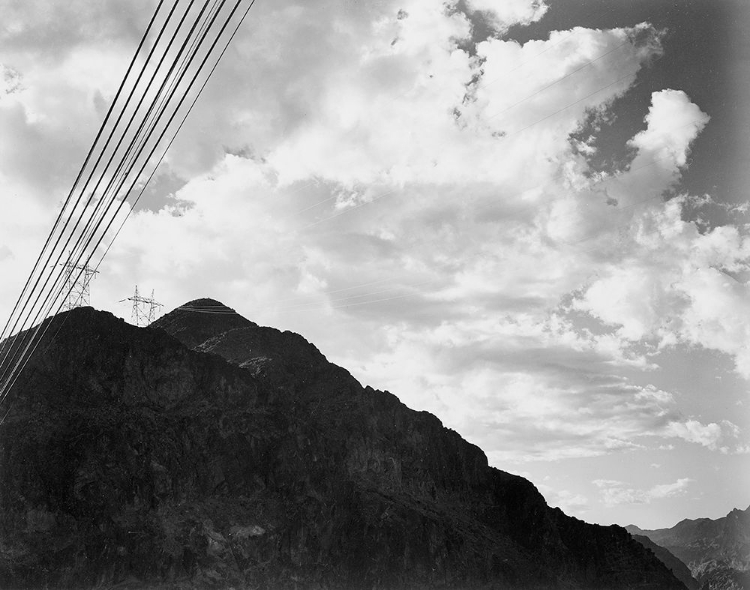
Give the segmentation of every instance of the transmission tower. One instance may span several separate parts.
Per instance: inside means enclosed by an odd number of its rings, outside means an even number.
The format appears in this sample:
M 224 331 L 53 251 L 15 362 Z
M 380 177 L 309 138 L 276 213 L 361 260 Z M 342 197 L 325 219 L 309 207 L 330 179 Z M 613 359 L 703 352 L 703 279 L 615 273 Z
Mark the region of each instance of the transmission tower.
M 87 265 L 75 264 L 71 262 L 60 264 L 65 268 L 66 274 L 66 283 L 65 287 L 67 295 L 63 308 L 66 312 L 77 307 L 90 306 L 90 282 L 98 272 Z
M 164 306 L 154 300 L 154 292 L 153 290 L 150 298 L 140 296 L 136 284 L 134 296 L 121 300 L 122 301 L 133 301 L 131 320 L 136 326 L 147 326 L 155 320 L 158 308 Z

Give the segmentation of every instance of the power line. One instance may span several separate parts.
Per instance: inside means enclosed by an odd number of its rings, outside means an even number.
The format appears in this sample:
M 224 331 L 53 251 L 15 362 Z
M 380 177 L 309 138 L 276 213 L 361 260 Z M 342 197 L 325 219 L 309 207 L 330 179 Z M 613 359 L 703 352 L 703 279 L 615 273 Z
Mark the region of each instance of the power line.
M 97 265 L 97 269 L 109 251 L 111 247 L 123 228 L 125 223 L 140 200 L 145 191 L 146 187 L 154 175 L 165 156 L 188 117 L 218 65 L 245 19 L 250 10 L 255 2 L 255 0 L 253 0 L 248 7 L 233 31 L 219 56 L 188 109 L 166 148 L 159 159 L 154 169 L 136 198 L 131 208 L 127 211 L 126 215 L 106 249 Z
M 102 213 L 100 217 L 96 218 L 96 213 L 97 209 L 95 211 L 93 215 L 87 223 L 85 227 L 91 229 L 89 228 L 93 228 L 93 231 L 89 232 L 87 231 L 85 235 L 86 236 L 82 241 L 80 237 L 78 243 L 80 243 L 85 244 L 84 245 L 81 252 L 80 253 L 80 257 L 86 256 L 85 255 L 85 250 L 88 245 L 90 245 L 95 238 L 97 234 L 98 230 L 105 219 L 107 214 L 110 210 L 111 207 L 114 200 L 110 202 L 110 204 L 104 210 L 103 208 L 104 213 Z M 110 227 L 112 223 L 116 218 L 118 213 L 124 204 L 127 198 L 129 198 L 127 194 L 122 200 L 116 210 L 114 215 L 111 219 L 107 225 L 105 230 L 101 235 L 94 250 L 89 256 L 88 260 L 90 260 L 99 244 L 101 244 L 102 239 L 105 237 L 106 233 Z M 393 190 L 386 193 L 378 196 L 374 199 L 359 204 L 353 207 L 347 209 L 337 214 L 332 216 L 325 219 L 319 220 L 318 222 L 311 224 L 311 226 L 322 222 L 344 214 L 348 211 L 365 205 L 369 203 L 379 199 L 392 193 L 396 191 L 398 189 L 393 189 Z M 141 169 L 141 174 L 147 165 L 150 158 L 154 153 L 158 146 L 158 143 L 164 135 L 164 133 L 166 130 L 179 109 L 179 107 L 175 111 L 170 119 L 170 123 L 167 124 L 167 126 L 164 131 L 160 136 L 160 140 L 157 140 L 157 144 L 155 145 L 153 150 L 150 152 L 149 156 Z M 142 195 L 143 194 L 143 190 L 141 190 L 141 191 L 138 195 L 133 206 L 129 209 L 125 218 L 126 219 L 130 214 L 135 206 Z M 141 140 L 139 140 L 139 145 L 141 146 L 141 150 L 145 149 L 146 146 L 149 138 L 143 139 L 143 136 L 141 136 Z M 121 188 L 126 184 L 127 178 L 127 173 L 123 178 L 122 182 L 118 184 L 119 188 Z M 131 186 L 131 192 L 139 178 L 138 175 Z M 103 197 L 98 201 L 97 206 L 97 208 L 104 202 Z M 136 164 L 135 165 L 135 160 L 133 160 L 133 165 L 129 168 L 128 169 L 128 173 L 133 170 L 133 168 Z M 107 251 L 108 251 L 112 244 L 112 242 L 111 241 L 104 255 L 106 255 Z M 151 128 L 151 133 L 153 133 L 156 128 L 155 126 Z M 149 181 L 151 177 L 152 178 L 156 168 L 154 168 L 154 170 L 149 178 Z M 580 100 L 572 104 L 578 104 L 576 103 L 583 101 L 581 100 L 585 100 L 585 98 Z M 117 193 L 113 194 L 113 199 L 116 199 Z M 177 86 L 170 86 L 170 88 L 172 88 L 176 90 Z M 141 125 L 142 128 L 143 126 L 146 121 L 144 118 L 144 121 Z M 94 221 L 98 218 L 98 222 L 94 225 Z M 545 119 L 550 117 L 557 113 L 553 113 L 553 114 L 545 118 Z M 349 299 L 350 298 L 343 298 L 342 301 Z M 561 111 L 557 111 L 558 113 L 560 112 L 566 109 L 561 109 Z M 150 122 L 149 124 L 145 126 L 149 128 Z M 358 297 L 360 296 L 355 296 L 351 299 Z M 571 75 L 576 72 L 572 72 L 572 73 L 568 75 Z M 121 223 L 120 228 L 121 229 L 122 229 L 122 225 Z M 139 150 L 138 154 L 142 153 Z M 239 5 L 239 1 L 238 3 L 235 7 Z M 219 11 L 222 10 L 220 6 Z M 193 105 L 196 104 L 194 100 Z M 161 107 L 160 107 L 156 110 L 158 111 Z M 180 124 L 180 129 L 182 125 L 183 124 Z M 207 31 L 209 29 L 203 29 Z M 171 97 L 174 94 L 170 94 Z M 159 161 L 160 163 L 161 161 L 161 157 Z M 89 225 L 90 222 L 93 225 Z M 50 304 L 54 306 L 54 303 Z M 606 87 L 613 85 L 611 84 Z M 167 92 L 170 93 L 169 89 Z M 592 93 L 594 94 L 588 96 L 591 96 L 596 93 Z M 222 3 L 222 8 L 223 6 L 223 1 Z M 222 33 L 223 31 L 225 29 L 222 29 Z M 168 145 L 167 149 L 170 147 Z M 118 234 L 119 234 L 119 229 L 118 230 Z M 386 300 L 390 300 L 388 299 L 383 299 Z M 570 107 L 566 107 L 564 108 L 568 108 Z M 148 137 L 150 138 L 150 134 Z M 170 143 L 169 145 L 171 145 L 171 141 Z M 99 186 L 97 183 L 97 187 Z M 144 188 L 145 190 L 145 186 L 144 184 Z M 394 298 L 397 299 L 398 297 Z M 213 5 L 216 6 L 216 4 Z M 161 115 L 158 116 L 161 117 Z M 217 39 L 218 41 L 218 36 Z M 223 51 L 222 54 L 223 56 Z M 204 62 L 205 64 L 205 59 Z M 183 64 L 185 63 L 184 61 Z M 582 66 L 585 67 L 587 66 Z M 205 87 L 205 82 L 204 85 Z M 191 107 L 192 109 L 192 104 Z M 573 105 L 568 105 L 571 106 Z M 183 121 L 184 123 L 184 118 Z M 179 128 L 178 131 L 179 133 Z M 162 157 L 163 159 L 163 154 Z M 157 165 L 158 167 L 158 162 Z M 118 182 L 120 181 L 115 181 Z M 105 193 L 106 195 L 106 190 Z M 326 199 L 329 200 L 331 199 Z M 124 220 L 123 223 L 124 225 Z M 101 259 L 100 262 L 101 264 Z M 382 291 L 385 292 L 387 291 Z
M 148 143 L 164 113 L 169 102 L 174 96 L 177 88 L 190 64 L 186 55 L 180 67 L 180 76 L 172 79 L 165 95 L 164 90 L 168 80 L 172 77 L 175 68 L 198 22 L 196 20 L 159 88 L 123 158 L 103 194 L 87 225 L 84 233 L 77 242 L 78 252 L 82 255 L 94 239 L 98 231 L 135 166 Z M 146 95 L 162 63 L 164 57 L 169 50 L 168 46 L 142 97 Z M 148 155 L 143 166 L 135 178 L 136 183 L 150 159 L 152 154 Z M 103 212 L 98 216 L 98 206 L 106 200 L 107 204 Z M 207 0 L 198 16 L 199 20 L 210 0 Z M 179 27 L 188 13 L 192 2 L 183 16 Z M 153 147 L 158 147 L 161 137 Z M 83 237 L 83 246 L 79 246 Z M 142 104 L 140 100 L 137 109 Z M 124 195 L 124 200 L 129 192 Z M 194 49 L 196 39 L 193 44 Z
M 98 204 L 99 205 L 105 201 L 107 194 L 112 188 L 117 178 L 117 174 L 122 170 L 123 165 L 127 162 L 127 158 L 130 157 L 130 163 L 125 174 L 121 174 L 120 181 L 117 185 L 114 194 L 110 197 L 106 208 L 99 218 L 99 222 L 96 222 L 97 214 L 97 209 L 90 215 L 89 220 L 84 227 L 83 232 L 79 237 L 74 248 L 76 254 L 73 259 L 81 258 L 86 247 L 90 243 L 110 208 L 113 201 L 117 193 L 122 187 L 128 176 L 132 171 L 137 161 L 137 157 L 141 154 L 146 143 L 151 136 L 158 119 L 143 136 L 142 133 L 144 127 L 142 123 L 126 152 L 123 159 L 118 166 L 118 168 Z M 116 149 L 118 149 L 136 116 L 143 101 L 143 98 L 150 88 L 168 51 L 177 35 L 182 24 L 188 13 L 189 7 L 188 7 L 172 37 L 167 48 L 164 52 L 154 73 L 146 88 L 143 92 L 143 95 L 134 113 L 123 132 L 120 140 Z M 159 92 L 149 108 L 144 121 L 148 120 L 149 113 L 153 112 L 153 108 L 157 103 L 165 85 L 163 83 Z M 165 78 L 165 81 L 170 76 L 180 55 L 179 53 Z M 136 155 L 132 157 L 133 150 L 139 141 L 139 137 L 141 142 Z M 105 172 L 114 159 L 115 152 L 105 168 Z M 72 237 L 72 233 L 68 238 L 67 245 Z M 101 180 L 102 176 L 97 184 L 96 191 Z M 191 7 L 194 0 L 191 0 L 190 5 Z M 190 39 L 188 35 L 186 42 Z M 84 245 L 81 247 L 82 241 Z M 163 109 L 160 114 L 163 114 Z M 207 6 L 209 0 L 206 3 Z
M 45 301 L 49 301 L 49 307 L 45 307 L 43 306 L 47 304 L 46 303 L 41 307 L 40 307 L 38 312 L 37 313 L 37 317 L 44 310 L 45 314 L 50 312 L 51 308 L 54 304 L 55 298 L 58 295 L 54 295 L 54 291 L 53 291 L 48 294 L 48 299 Z M 76 248 L 78 248 L 80 241 L 83 236 L 83 234 L 79 239 L 76 245 Z M 87 228 L 89 223 L 91 223 L 94 218 L 93 216 L 92 216 L 87 223 Z M 79 260 L 81 255 L 79 250 L 78 258 Z M 41 324 L 37 327 L 37 334 L 39 328 Z M 37 297 L 37 301 L 38 299 L 40 297 Z M 28 350 L 28 346 L 27 349 L 25 350 Z M 135 137 L 134 140 L 135 142 Z M 54 285 L 53 288 L 54 290 Z
M 229 310 L 212 310 L 205 308 L 199 308 L 193 307 L 182 306 L 175 308 L 175 311 L 184 311 L 194 313 L 198 313 L 216 315 L 239 315 L 235 311 Z
M 126 194 L 130 194 L 135 187 L 135 184 L 145 168 L 146 164 L 150 159 L 157 148 L 181 107 L 190 90 L 194 84 L 220 38 L 242 0 L 238 0 L 234 8 L 226 20 L 222 28 L 192 79 L 167 123 L 146 160 L 135 179 L 129 188 Z M 186 119 L 211 76 L 217 65 L 237 31 L 242 22 L 241 20 L 231 35 L 219 57 L 209 73 L 207 77 L 171 139 L 158 161 L 148 180 L 152 178 L 158 166 L 165 156 L 167 151 L 172 144 L 177 134 L 182 127 Z M 113 221 L 114 221 L 125 202 L 123 198 L 108 224 L 101 236 L 95 248 L 99 245 L 109 230 Z M 144 184 L 133 205 L 128 212 L 125 219 L 118 230 L 117 235 L 140 198 L 145 190 L 146 185 Z M 243 16 L 243 20 L 254 3 L 253 0 Z M 183 71 L 183 76 L 192 61 L 192 58 Z M 211 23 L 212 25 L 218 12 L 216 12 Z M 205 33 L 201 40 L 201 44 L 205 37 Z M 103 256 L 99 263 L 103 260 Z
M 188 33 L 184 42 L 168 71 L 164 76 L 160 86 L 146 112 L 123 156 L 118 158 L 119 162 L 96 205 L 84 230 L 83 237 L 95 226 L 94 221 L 99 213 L 102 204 L 106 201 L 110 204 L 122 185 L 119 179 L 125 180 L 142 152 L 142 147 L 148 140 L 153 132 L 152 115 L 157 106 L 157 111 L 161 112 L 164 105 L 163 96 L 164 87 L 171 76 L 197 22 L 196 22 Z M 117 152 L 125 139 L 143 103 L 159 73 L 164 61 L 193 5 L 195 0 L 190 0 L 170 40 L 152 74 L 135 107 L 133 115 L 128 122 L 105 168 L 105 172 L 115 160 Z M 103 173 L 97 182 L 85 207 L 86 209 L 105 178 Z M 206 4 L 197 18 L 199 19 L 210 1 L 206 0 Z M 100 216 L 104 217 L 110 208 L 106 207 Z M 139 77 L 131 92 L 131 96 L 140 81 Z M 114 194 L 108 199 L 108 193 Z
M 54 223 L 53 227 L 44 244 L 29 276 L 26 281 L 5 325 L 0 333 L 0 340 L 4 339 L 9 333 L 9 328 L 18 307 L 23 300 L 37 270 L 49 264 L 50 258 L 42 265 L 41 261 L 62 219 L 66 209 L 91 158 L 101 137 L 128 78 L 161 8 L 164 0 L 160 1 L 143 35 L 127 69 L 125 75 L 109 108 L 94 140 L 75 179 L 72 187 Z M 15 325 L 10 331 L 14 331 Z
M 171 123 L 172 120 L 179 110 L 180 107 L 187 93 L 194 83 L 207 60 L 211 54 L 214 48 L 218 42 L 231 19 L 239 6 L 241 0 L 238 0 L 237 4 L 235 4 L 235 6 L 230 14 L 227 18 L 220 32 L 217 36 L 212 45 L 211 48 L 204 58 L 200 68 L 198 70 L 192 80 L 185 94 L 182 98 L 179 105 L 178 106 L 175 110 L 175 111 L 172 115 L 169 122 L 163 131 L 159 139 L 154 147 L 151 152 L 148 159 L 146 160 L 150 159 L 151 156 L 161 140 L 161 139 Z M 107 228 L 100 238 L 98 243 L 101 243 L 101 241 L 106 233 L 115 217 L 113 217 L 110 221 L 110 222 Z M 244 18 L 247 14 L 254 3 L 254 1 L 253 1 L 248 8 L 245 13 L 243 17 L 243 21 L 245 19 Z M 230 42 L 236 32 L 239 25 L 238 26 L 230 38 Z M 228 42 L 221 54 L 222 56 L 224 52 L 225 50 L 226 52 L 226 47 L 228 46 Z M 216 63 L 210 72 L 212 73 L 216 66 Z M 34 351 L 38 345 L 38 341 L 37 343 L 34 347 Z M 87 261 L 88 262 L 93 254 L 93 251 L 92 253 Z M 216 14 L 211 22 L 212 23 L 213 23 L 215 19 Z M 131 188 L 129 192 L 132 191 L 133 186 L 131 184 Z M 145 168 L 145 163 L 143 167 L 142 167 L 141 171 L 142 173 L 144 166 Z M 121 202 L 120 207 L 121 207 L 124 202 L 125 201 Z M 119 212 L 119 207 L 115 215 L 116 217 L 117 212 Z M 202 88 L 205 87 L 205 81 L 204 84 Z M 98 247 L 98 245 L 94 248 Z M 27 349 L 28 351 L 28 347 L 27 345 Z M 40 326 L 38 327 L 41 327 L 41 323 Z M 170 144 L 171 146 L 171 141 Z M 58 310 L 59 312 L 59 307 Z M 45 331 L 46 333 L 46 328 Z M 24 365 L 25 367 L 25 362 Z
M 48 314 L 55 301 L 60 295 L 60 291 L 64 288 L 61 279 L 65 278 L 60 273 L 47 291 L 49 283 L 53 276 L 51 273 L 44 282 L 40 290 L 21 327 L 22 328 L 30 321 L 32 312 L 36 307 L 37 311 L 30 323 L 33 324 L 39 320 L 40 316 L 43 318 Z M 117 126 L 121 120 L 122 116 L 126 109 L 141 78 L 142 74 L 148 66 L 148 62 L 155 51 L 151 50 L 142 68 L 137 81 L 122 108 L 122 110 L 113 128 L 110 132 L 109 137 L 98 158 L 94 168 L 90 174 L 70 214 L 72 216 L 79 204 L 86 188 L 103 156 L 110 141 L 117 130 Z M 55 265 L 59 265 L 65 248 L 67 248 L 82 218 L 81 215 L 84 215 L 93 195 L 107 170 L 113 161 L 119 147 L 127 132 L 138 113 L 138 109 L 143 100 L 141 99 L 125 129 L 113 153 L 104 169 L 101 173 L 99 181 L 87 203 L 83 211 L 74 225 L 73 228 L 57 258 Z M 81 255 L 79 248 L 82 239 L 85 234 L 85 228 L 73 248 L 73 252 L 68 257 L 67 263 L 79 264 Z M 168 15 L 156 40 L 160 40 L 178 4 L 179 0 L 177 0 Z M 72 218 L 69 216 L 62 231 L 57 240 L 53 249 L 50 253 L 50 258 L 54 255 L 54 251 L 57 247 L 67 228 Z M 173 34 L 169 44 L 164 54 L 165 55 L 177 35 L 187 13 L 187 10 Z M 26 336 L 31 336 L 32 342 L 40 327 L 41 323 L 33 333 L 27 333 Z M 88 227 L 94 217 L 92 216 L 83 228 Z M 41 297 L 46 292 L 47 294 L 40 304 L 39 302 Z M 34 287 L 36 288 L 42 276 L 41 274 Z M 160 66 L 164 56 L 161 57 L 159 64 Z M 24 305 L 24 309 L 29 302 L 28 300 Z M 147 92 L 151 83 L 143 93 Z M 190 5 L 191 7 L 194 0 L 191 0 Z M 156 47 L 157 43 L 155 43 L 154 48 Z M 123 85 L 126 81 L 126 80 L 123 81 Z
M 96 161 L 93 168 L 89 173 L 88 177 L 77 199 L 56 241 L 48 257 L 48 261 L 50 260 L 58 246 L 71 220 L 73 215 L 80 204 L 86 189 L 91 181 L 102 158 L 106 152 L 106 150 L 115 133 L 124 113 L 128 107 L 132 98 L 137 85 L 148 66 L 150 60 L 158 44 L 158 43 L 167 27 L 177 5 L 177 1 L 170 11 L 160 29 L 157 39 L 147 57 L 142 67 L 137 79 L 124 104 L 120 108 L 120 113 L 112 129 L 111 130 L 103 147 L 101 147 L 99 156 Z M 79 219 L 76 223 L 71 231 L 71 234 L 63 247 L 66 248 L 69 243 L 71 237 L 75 232 L 80 221 L 80 216 Z M 122 90 L 125 86 L 132 68 L 129 69 L 121 84 L 121 88 Z M 114 110 L 116 103 L 114 100 L 110 108 L 110 114 Z M 100 174 L 105 174 L 109 164 L 108 164 Z M 59 264 L 62 253 L 59 256 L 55 264 Z M 140 51 L 140 45 L 134 57 L 135 59 Z M 48 283 L 49 277 L 43 286 L 42 289 L 44 289 Z M 61 216 L 66 212 L 64 207 L 60 214 Z M 40 277 L 35 285 L 35 289 L 37 288 Z M 119 92 L 116 98 L 120 96 L 121 92 Z M 70 192 L 72 197 L 74 189 Z M 132 118 L 137 114 L 137 109 Z M 116 153 L 116 148 L 113 154 L 113 157 Z M 92 153 L 95 146 L 92 146 Z M 157 7 L 157 8 L 161 8 L 161 4 Z
M 186 89 L 178 104 L 161 133 L 132 183 L 128 192 L 123 199 L 113 215 L 104 231 L 100 236 L 98 241 L 94 248 L 87 258 L 86 263 L 87 264 L 103 239 L 127 198 L 127 194 L 131 193 L 140 176 L 143 172 L 148 162 L 157 148 L 181 107 L 184 101 L 208 60 L 213 54 L 214 49 L 225 32 L 226 28 L 236 12 L 242 0 L 238 0 L 225 20 L 219 32 L 210 47 Z M 7 367 L 0 384 L 0 402 L 3 399 L 17 378 L 20 371 L 16 371 L 20 365 L 22 371 L 30 355 L 34 352 L 49 326 L 46 326 L 41 336 L 35 344 L 29 353 L 29 349 L 33 341 L 28 343 L 21 358 L 16 362 L 10 378 L 6 379 L 7 373 Z M 222 0 L 221 6 L 214 11 L 212 17 L 201 25 L 202 34 L 199 33 L 200 37 L 200 42 L 192 45 L 190 58 L 187 62 L 183 61 L 184 68 L 182 70 L 179 80 L 181 81 L 191 64 L 197 54 L 198 49 L 203 43 L 207 37 L 208 33 L 215 23 L 219 13 L 223 7 L 226 0 Z M 114 199 L 112 199 L 108 204 L 99 220 L 95 226 L 93 231 L 88 234 L 83 248 L 79 249 L 78 256 L 76 263 L 80 262 L 81 258 L 85 255 L 85 250 L 95 236 L 108 211 L 111 209 Z M 225 45 L 211 71 L 198 92 L 199 96 L 208 81 L 208 80 L 218 64 L 218 62 L 224 54 L 229 44 L 234 37 L 241 24 L 254 4 L 253 0 L 248 7 L 234 31 Z M 167 148 L 171 145 L 174 138 L 181 128 L 187 116 L 192 109 L 198 97 L 196 97 L 171 140 Z M 164 112 L 163 109 L 151 129 L 149 137 Z M 119 191 L 125 183 L 127 177 L 127 173 L 117 187 Z M 45 305 L 48 313 L 54 304 L 54 297 L 51 303 Z M 135 159 L 131 159 L 131 164 L 128 170 L 128 175 L 135 165 Z M 145 141 L 141 142 L 140 148 L 141 152 L 145 147 L 148 138 Z M 44 322 L 38 324 L 35 336 L 39 334 L 39 330 Z M 85 227 L 92 227 L 89 225 L 94 220 L 93 215 Z M 178 81 L 173 87 L 174 92 L 179 85 Z M 145 188 L 145 184 L 138 197 L 142 195 Z M 164 156 L 163 153 L 158 163 L 160 163 Z M 149 180 L 153 177 L 154 172 L 150 175 Z M 173 91 L 170 95 L 170 100 L 174 93 Z M 191 31 L 195 30 L 195 23 Z M 208 0 L 203 8 L 208 5 Z M 78 245 L 82 239 L 79 238 Z M 176 6 L 179 0 L 176 1 L 175 6 Z M 39 296 L 36 297 L 38 302 Z M 175 61 L 179 58 L 179 54 Z M 216 2 L 213 6 L 216 7 Z M 15 371 L 15 376 L 12 375 Z M 185 44 L 182 45 L 184 49 Z M 162 105 L 167 104 L 163 102 Z M 49 302 L 49 295 L 47 300 Z

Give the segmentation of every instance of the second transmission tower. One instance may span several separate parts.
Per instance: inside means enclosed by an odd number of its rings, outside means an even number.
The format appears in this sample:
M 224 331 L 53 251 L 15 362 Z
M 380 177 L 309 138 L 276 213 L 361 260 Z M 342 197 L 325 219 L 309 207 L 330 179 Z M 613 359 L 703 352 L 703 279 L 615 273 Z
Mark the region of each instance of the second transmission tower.
M 133 301 L 131 320 L 138 327 L 150 325 L 156 318 L 156 314 L 159 308 L 164 305 L 155 301 L 153 289 L 150 298 L 142 297 L 139 292 L 136 284 L 134 296 L 127 298 L 121 301 Z

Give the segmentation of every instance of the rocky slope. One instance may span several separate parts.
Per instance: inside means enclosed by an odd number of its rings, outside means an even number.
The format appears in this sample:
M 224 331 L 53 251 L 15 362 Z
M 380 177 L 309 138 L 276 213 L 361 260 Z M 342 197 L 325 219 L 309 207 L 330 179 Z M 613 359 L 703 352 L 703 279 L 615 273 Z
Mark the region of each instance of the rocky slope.
M 727 516 L 714 520 L 704 518 L 693 520 L 687 519 L 668 529 L 642 530 L 633 525 L 626 527 L 631 533 L 645 536 L 655 543 L 669 550 L 689 567 L 693 576 L 700 584 L 701 590 L 750 590 L 750 507 L 744 511 L 736 509 L 731 511 Z
M 645 535 L 633 534 L 634 539 L 653 552 L 658 559 L 683 583 L 688 590 L 700 590 L 700 583 L 693 577 L 691 571 L 685 563 L 684 563 L 667 549 L 655 543 Z
M 531 482 L 488 466 L 484 453 L 428 413 L 409 410 L 391 394 L 364 387 L 298 335 L 257 326 L 213 300 L 197 300 L 164 317 L 152 328 L 140 329 L 91 308 L 77 309 L 54 318 L 56 339 L 42 348 L 10 395 L 11 410 L 0 430 L 0 588 L 301 588 L 353 589 L 488 588 L 676 589 L 685 587 L 646 549 L 621 528 L 589 525 L 548 507 Z

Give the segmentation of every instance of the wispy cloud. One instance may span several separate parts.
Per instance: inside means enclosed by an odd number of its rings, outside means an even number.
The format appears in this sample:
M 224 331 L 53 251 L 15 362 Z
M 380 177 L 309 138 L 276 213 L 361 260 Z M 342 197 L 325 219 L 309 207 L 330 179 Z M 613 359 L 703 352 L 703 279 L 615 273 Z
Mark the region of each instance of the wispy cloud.
M 625 483 L 619 481 L 599 479 L 591 482 L 599 488 L 604 502 L 608 506 L 615 506 L 625 504 L 647 504 L 653 501 L 660 500 L 684 494 L 692 480 L 688 478 L 681 478 L 670 484 L 659 484 L 647 489 L 628 488 Z

